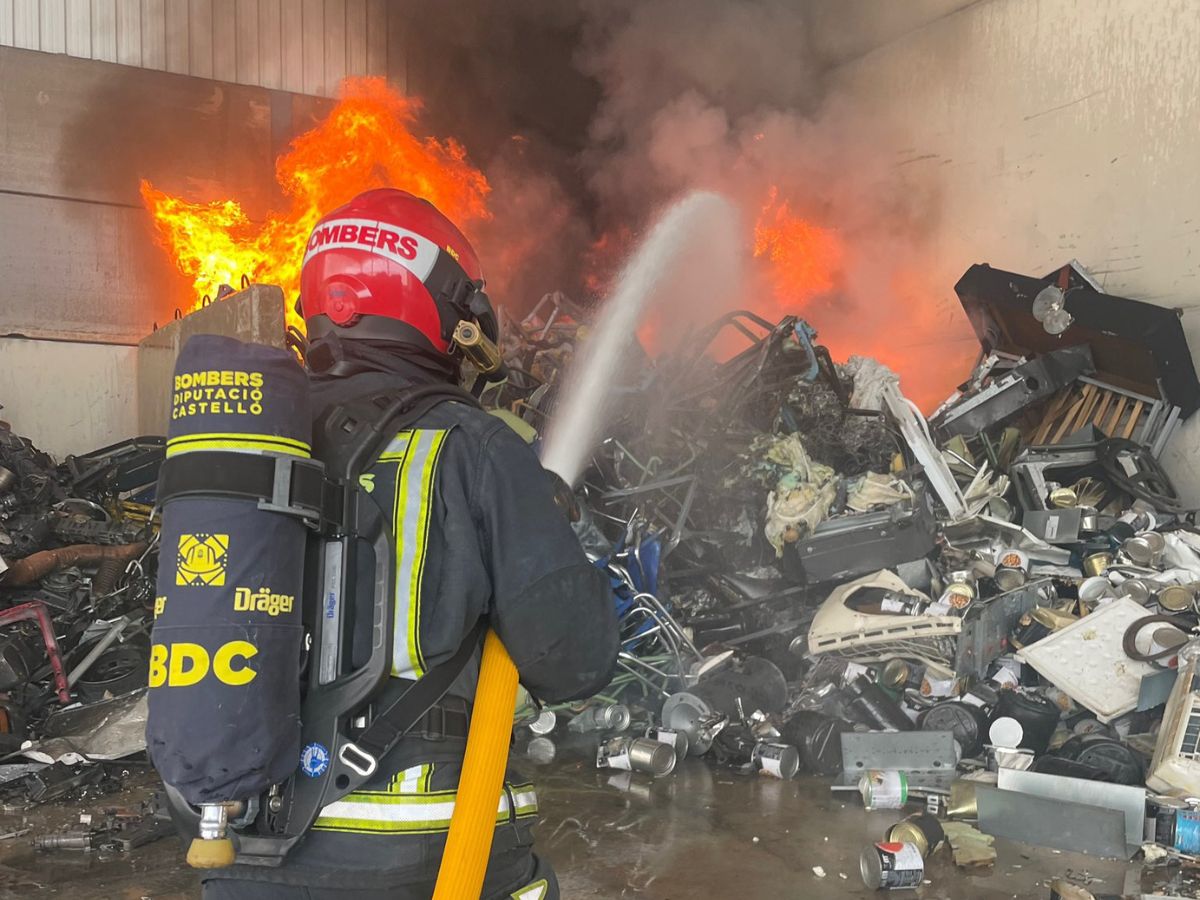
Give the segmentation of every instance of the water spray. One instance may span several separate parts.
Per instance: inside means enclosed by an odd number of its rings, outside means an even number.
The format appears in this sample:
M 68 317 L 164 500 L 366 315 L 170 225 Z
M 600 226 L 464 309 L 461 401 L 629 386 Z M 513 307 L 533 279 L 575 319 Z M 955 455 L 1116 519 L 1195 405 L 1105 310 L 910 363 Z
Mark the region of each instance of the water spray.
M 660 219 L 620 273 L 614 291 L 604 305 L 590 337 L 568 377 L 547 435 L 543 466 L 573 486 L 579 479 L 612 408 L 609 386 L 626 365 L 639 323 L 654 303 L 662 301 L 680 281 L 691 286 L 688 302 L 706 310 L 727 298 L 719 296 L 730 285 L 730 273 L 737 271 L 741 253 L 736 209 L 726 199 L 709 192 L 695 192 L 672 206 Z M 487 632 L 458 794 L 433 900 L 474 900 L 480 896 L 489 857 L 506 767 L 518 678 L 516 668 L 495 632 Z

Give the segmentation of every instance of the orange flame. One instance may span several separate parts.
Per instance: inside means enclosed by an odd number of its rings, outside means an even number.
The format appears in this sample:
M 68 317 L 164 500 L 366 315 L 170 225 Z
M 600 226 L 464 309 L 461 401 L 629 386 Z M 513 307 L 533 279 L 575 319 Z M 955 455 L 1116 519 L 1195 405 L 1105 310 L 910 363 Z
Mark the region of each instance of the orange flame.
M 276 161 L 276 177 L 289 208 L 269 214 L 263 222 L 252 222 L 235 199 L 200 204 L 164 193 L 143 180 L 140 191 L 165 247 L 179 271 L 191 279 L 197 296 L 215 296 L 220 284 L 237 285 L 243 275 L 251 281 L 279 284 L 285 292 L 288 323 L 303 330 L 303 322 L 291 307 L 298 290 L 303 251 L 310 232 L 319 218 L 366 190 L 392 186 L 426 198 L 462 228 L 490 217 L 485 201 L 491 188 L 483 174 L 468 162 L 464 148 L 454 139 L 418 138 L 412 132 L 421 103 L 396 93 L 381 78 L 352 78 L 343 83 L 342 97 L 324 121 L 295 139 L 289 151 Z
M 833 288 L 845 254 L 843 244 L 836 233 L 813 224 L 792 212 L 787 201 L 778 201 L 778 188 L 772 187 L 755 227 L 753 249 L 754 255 L 770 262 L 770 277 L 778 297 L 793 307 L 793 312 L 799 312 L 808 300 Z
M 771 293 L 755 303 L 757 311 L 769 319 L 789 314 L 802 314 L 818 332 L 818 339 L 839 362 L 853 355 L 874 357 L 901 376 L 901 389 L 924 410 L 931 411 L 969 370 L 978 348 L 961 314 L 939 304 L 938 298 L 929 288 L 925 277 L 909 262 L 888 261 L 878 287 L 878 301 L 869 309 L 855 308 L 847 299 L 847 268 L 861 264 L 871 252 L 870 246 L 855 246 L 836 231 L 824 228 L 796 214 L 773 186 L 754 229 L 754 255 L 765 263 Z

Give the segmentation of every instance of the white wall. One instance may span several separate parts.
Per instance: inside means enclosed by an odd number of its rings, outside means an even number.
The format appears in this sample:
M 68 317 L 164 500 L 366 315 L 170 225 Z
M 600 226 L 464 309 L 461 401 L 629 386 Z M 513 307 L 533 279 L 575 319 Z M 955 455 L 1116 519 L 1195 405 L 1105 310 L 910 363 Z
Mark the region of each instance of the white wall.
M 136 346 L 43 341 L 0 337 L 0 418 L 10 423 L 16 433 L 29 438 L 41 449 L 61 459 L 65 455 L 86 452 L 137 435 L 136 372 Z
M 1109 292 L 1185 310 L 1183 321 L 1193 349 L 1200 349 L 1200 69 L 1200 3 L 1190 0 L 986 0 L 955 11 L 839 67 L 829 75 L 833 90 L 849 95 L 864 115 L 881 123 L 878 148 L 896 159 L 896 176 L 935 190 L 940 216 L 933 224 L 937 282 L 950 288 L 970 263 L 985 262 L 1014 271 L 1039 275 L 1077 257 Z M 1175 476 L 1194 501 L 1200 502 L 1200 413 L 1189 422 L 1167 458 Z
M 0 0 L 0 44 L 231 82 L 323 96 L 333 96 L 341 79 L 349 75 L 383 75 L 403 87 L 406 80 L 400 12 L 389 8 L 389 0 L 89 0 Z

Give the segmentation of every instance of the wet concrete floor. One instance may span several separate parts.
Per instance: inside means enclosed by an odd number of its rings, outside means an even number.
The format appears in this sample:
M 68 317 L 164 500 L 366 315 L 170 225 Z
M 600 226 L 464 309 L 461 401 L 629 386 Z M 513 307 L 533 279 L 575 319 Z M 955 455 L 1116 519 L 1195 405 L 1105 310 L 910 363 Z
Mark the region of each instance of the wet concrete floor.
M 673 775 L 656 782 L 596 771 L 584 762 L 558 762 L 536 771 L 544 819 L 538 833 L 539 851 L 554 862 L 566 898 L 643 898 L 647 900 L 768 897 L 816 899 L 882 897 L 864 887 L 858 871 L 858 852 L 901 816 L 894 812 L 865 812 L 857 795 L 832 795 L 826 783 L 806 778 L 792 782 L 740 776 L 689 759 Z M 171 838 L 112 859 L 72 851 L 34 852 L 30 837 L 78 821 L 79 812 L 135 803 L 152 789 L 149 774 L 132 778 L 122 794 L 50 805 L 28 814 L 0 815 L 0 836 L 29 827 L 30 834 L 0 840 L 0 898 L 71 898 L 75 900 L 191 900 L 200 894 L 177 841 Z M 1137 864 L 1050 851 L 997 840 L 999 858 L 993 869 L 972 873 L 956 868 L 946 852 L 929 860 L 925 884 L 917 891 L 890 895 L 934 900 L 1048 898 L 1048 880 L 1065 875 L 1097 892 L 1121 894 L 1140 885 L 1141 873 Z M 1145 887 L 1163 883 L 1169 873 L 1146 873 Z M 824 879 L 812 871 L 822 866 Z

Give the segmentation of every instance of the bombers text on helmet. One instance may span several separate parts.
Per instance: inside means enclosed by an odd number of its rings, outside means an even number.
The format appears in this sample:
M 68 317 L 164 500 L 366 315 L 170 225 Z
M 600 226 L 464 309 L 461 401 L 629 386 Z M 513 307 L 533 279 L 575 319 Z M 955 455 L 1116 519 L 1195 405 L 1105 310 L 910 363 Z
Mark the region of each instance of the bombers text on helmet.
M 426 343 L 438 353 L 448 354 L 454 327 L 464 318 L 473 318 L 494 341 L 496 318 L 484 293 L 481 266 L 472 246 L 454 224 L 427 201 L 395 188 L 367 191 L 322 218 L 313 229 L 306 247 L 301 276 L 301 304 L 311 340 L 331 334 L 352 338 Z

